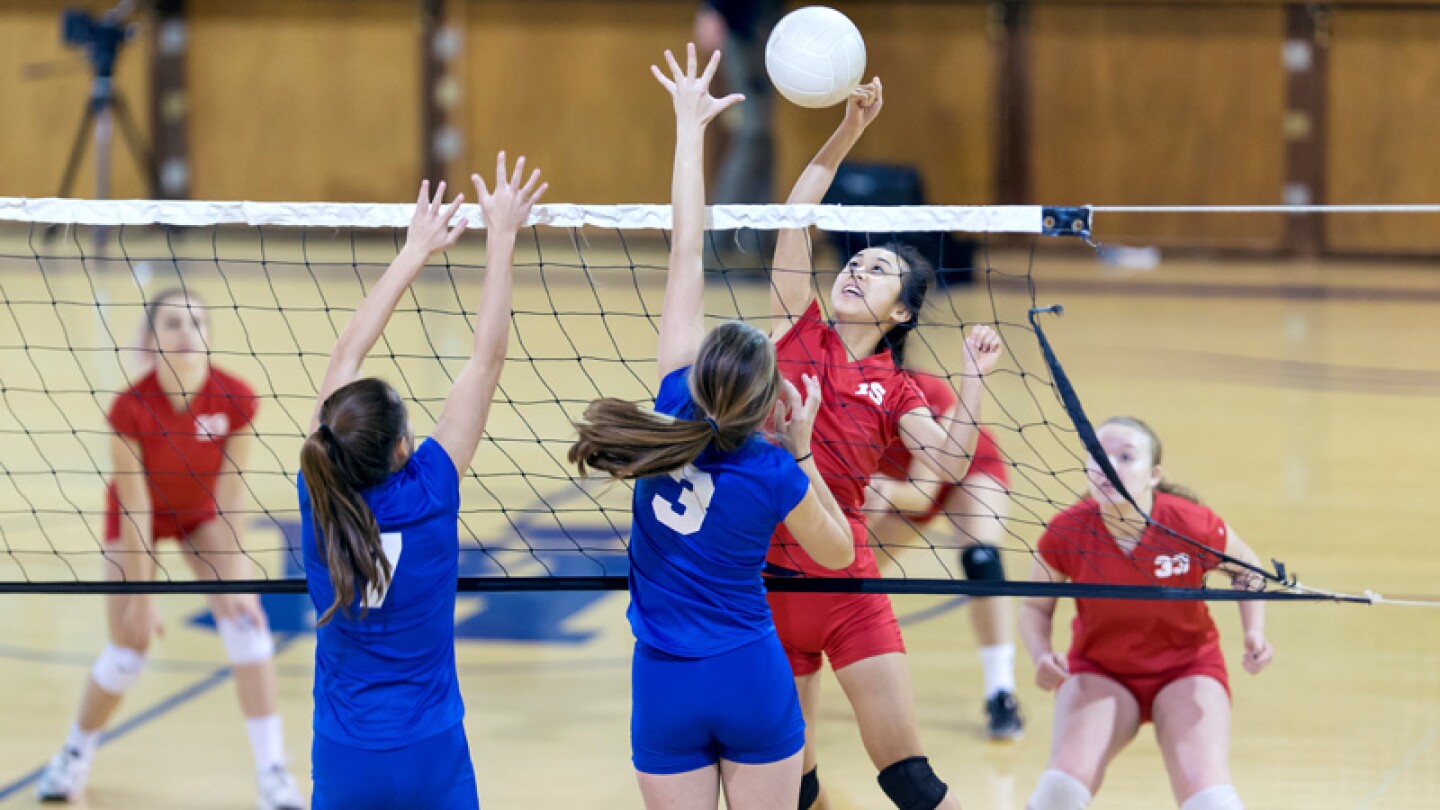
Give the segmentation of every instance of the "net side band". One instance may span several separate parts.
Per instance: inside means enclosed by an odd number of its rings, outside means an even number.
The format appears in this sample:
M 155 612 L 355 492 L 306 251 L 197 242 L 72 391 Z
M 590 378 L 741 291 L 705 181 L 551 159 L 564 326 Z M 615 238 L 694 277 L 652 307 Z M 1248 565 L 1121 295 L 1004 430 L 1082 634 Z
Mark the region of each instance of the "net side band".
M 216 225 L 352 228 L 405 228 L 410 222 L 413 204 L 319 203 L 259 203 L 255 202 L 124 200 L 101 201 L 53 198 L 0 198 L 0 221 L 97 226 L 159 225 L 198 227 Z M 852 206 L 822 205 L 720 205 L 707 208 L 707 227 L 713 229 L 750 228 L 768 230 L 814 226 L 827 231 L 906 232 L 962 231 L 967 232 L 1042 233 L 1043 209 L 1039 206 Z M 589 226 L 619 229 L 671 229 L 670 205 L 598 205 L 550 204 L 535 206 L 528 224 L 565 228 Z M 459 214 L 474 227 L 484 227 L 479 205 L 463 205 Z

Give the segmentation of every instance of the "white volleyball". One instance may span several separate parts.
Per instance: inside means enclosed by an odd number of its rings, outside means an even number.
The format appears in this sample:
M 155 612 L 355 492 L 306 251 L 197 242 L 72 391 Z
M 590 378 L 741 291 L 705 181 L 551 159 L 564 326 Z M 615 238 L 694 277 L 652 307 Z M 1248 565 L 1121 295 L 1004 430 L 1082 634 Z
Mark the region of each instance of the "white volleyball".
M 821 5 L 799 8 L 783 17 L 772 31 L 766 46 L 766 68 L 773 84 L 786 99 L 800 106 L 812 108 L 829 107 L 844 101 L 860 82 L 864 73 L 866 60 L 864 41 L 857 27 L 841 12 Z

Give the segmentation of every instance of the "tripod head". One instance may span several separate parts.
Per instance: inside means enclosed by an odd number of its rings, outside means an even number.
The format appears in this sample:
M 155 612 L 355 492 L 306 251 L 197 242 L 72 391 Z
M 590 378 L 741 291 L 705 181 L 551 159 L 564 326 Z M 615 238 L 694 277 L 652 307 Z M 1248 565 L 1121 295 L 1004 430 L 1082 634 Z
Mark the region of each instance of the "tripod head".
M 121 46 L 134 36 L 134 28 L 124 22 L 134 4 L 134 0 L 121 0 L 97 19 L 82 9 L 67 9 L 62 12 L 62 32 L 64 44 L 74 47 L 84 48 L 96 79 L 108 82 L 113 76 L 115 64 Z

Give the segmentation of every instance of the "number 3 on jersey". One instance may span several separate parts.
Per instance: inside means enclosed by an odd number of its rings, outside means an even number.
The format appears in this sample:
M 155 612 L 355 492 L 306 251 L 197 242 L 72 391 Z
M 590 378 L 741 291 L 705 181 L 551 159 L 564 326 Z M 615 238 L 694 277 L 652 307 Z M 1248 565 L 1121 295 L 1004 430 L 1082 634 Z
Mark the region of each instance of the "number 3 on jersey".
M 382 533 L 380 537 L 384 554 L 390 565 L 391 579 L 383 590 L 378 587 L 376 583 L 370 583 L 365 600 L 365 607 L 372 609 L 378 608 L 382 606 L 388 594 L 389 587 L 398 569 L 398 564 L 403 547 L 402 535 L 398 531 L 389 533 Z
M 664 525 L 681 535 L 690 535 L 699 531 L 705 519 L 714 491 L 712 475 L 688 464 L 683 470 L 670 472 L 669 477 L 678 484 L 678 491 L 673 500 L 661 493 L 671 488 L 661 484 L 660 491 L 652 498 L 652 505 L 656 518 Z

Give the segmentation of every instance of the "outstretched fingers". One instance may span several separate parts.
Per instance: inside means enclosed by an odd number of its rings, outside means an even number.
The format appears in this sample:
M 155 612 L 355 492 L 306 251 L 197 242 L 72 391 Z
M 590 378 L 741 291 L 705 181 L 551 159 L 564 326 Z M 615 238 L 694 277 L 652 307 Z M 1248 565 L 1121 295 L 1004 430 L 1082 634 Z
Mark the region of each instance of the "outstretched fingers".
M 501 150 L 497 153 L 496 172 L 495 176 L 496 188 L 497 194 L 504 184 L 508 173 L 507 168 L 507 158 L 505 150 Z
M 719 99 L 716 103 L 717 108 L 716 113 L 717 115 L 744 101 L 746 97 L 742 94 L 737 93 L 729 95 L 722 99 Z
M 652 64 L 651 69 L 652 73 L 660 84 L 669 92 L 673 94 L 676 88 L 675 82 L 668 78 L 658 66 Z
M 544 187 L 540 185 L 541 170 L 535 168 L 532 172 L 528 180 L 520 191 L 521 197 L 531 203 L 540 196 L 543 192 Z
M 716 72 L 721 58 L 721 52 L 717 50 L 712 52 L 701 78 L 703 84 L 708 87 Z M 693 54 L 694 46 L 692 42 L 690 46 Z
M 668 48 L 664 53 L 667 63 L 671 71 L 671 75 L 677 82 L 686 75 L 681 69 L 672 52 Z

